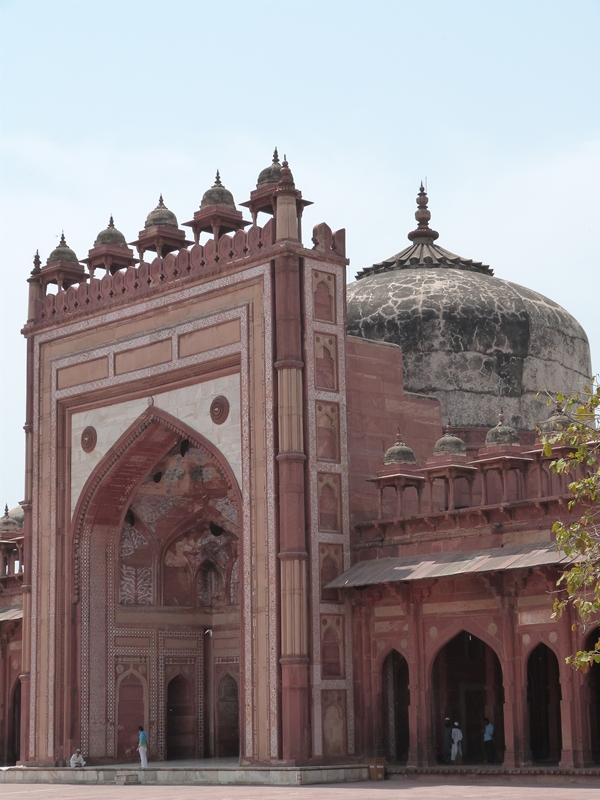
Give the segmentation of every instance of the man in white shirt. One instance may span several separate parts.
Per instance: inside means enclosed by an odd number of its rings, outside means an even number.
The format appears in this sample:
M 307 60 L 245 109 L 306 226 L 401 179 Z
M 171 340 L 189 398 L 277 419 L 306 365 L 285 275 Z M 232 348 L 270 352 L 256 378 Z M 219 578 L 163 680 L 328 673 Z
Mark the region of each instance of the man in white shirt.
M 486 758 L 486 762 L 490 764 L 494 763 L 494 749 L 493 744 L 494 726 L 487 717 L 484 720 L 484 745 Z
M 71 768 L 84 767 L 86 763 L 83 757 L 80 749 L 77 749 L 75 753 L 71 756 L 70 760 L 70 764 Z

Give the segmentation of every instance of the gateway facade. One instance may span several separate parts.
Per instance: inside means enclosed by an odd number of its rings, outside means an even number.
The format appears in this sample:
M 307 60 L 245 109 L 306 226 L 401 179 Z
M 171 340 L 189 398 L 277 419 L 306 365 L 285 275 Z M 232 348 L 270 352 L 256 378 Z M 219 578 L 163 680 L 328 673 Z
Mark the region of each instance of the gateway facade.
M 389 315 L 389 304 L 359 290 L 369 271 L 350 289 L 347 309 L 345 234 L 318 224 L 308 247 L 301 242 L 304 201 L 287 164 L 275 156 L 246 203 L 247 221 L 218 177 L 189 222 L 190 241 L 161 197 L 131 248 L 111 220 L 82 263 L 63 239 L 43 267 L 37 256 L 29 282 L 26 498 L 24 502 L 23 619 L 12 637 L 19 640 L 20 763 L 63 765 L 78 746 L 91 764 L 134 760 L 138 724 L 149 732 L 150 760 L 238 756 L 243 764 L 349 763 L 383 753 L 393 762 L 423 765 L 438 760 L 444 717 L 460 718 L 466 738 L 466 760 L 483 760 L 481 721 L 487 715 L 496 725 L 496 759 L 508 766 L 540 761 L 579 766 L 599 755 L 597 680 L 567 670 L 563 657 L 582 645 L 567 618 L 554 623 L 548 591 L 555 585 L 561 558 L 552 547 L 551 522 L 565 515 L 566 486 L 551 475 L 535 434 L 530 385 L 544 332 L 556 329 L 530 313 L 531 340 L 505 343 L 473 337 L 502 373 L 509 419 L 493 427 L 483 420 L 481 402 L 445 436 L 454 394 L 473 389 L 470 368 L 448 369 L 461 343 L 445 349 L 434 336 L 428 356 L 402 341 L 413 384 L 422 369 L 431 370 L 431 384 L 415 394 L 404 390 L 403 351 L 394 337 L 409 325 L 398 310 L 392 324 L 378 325 L 366 295 Z M 421 190 L 411 253 L 370 271 L 420 281 L 424 275 L 477 275 L 496 282 L 479 264 L 441 254 L 428 225 L 427 198 Z M 563 389 L 590 372 L 586 336 L 571 317 L 572 327 L 561 340 L 572 356 L 554 359 L 551 388 Z M 466 314 L 471 328 L 486 314 Z M 546 298 L 526 301 L 539 310 Z

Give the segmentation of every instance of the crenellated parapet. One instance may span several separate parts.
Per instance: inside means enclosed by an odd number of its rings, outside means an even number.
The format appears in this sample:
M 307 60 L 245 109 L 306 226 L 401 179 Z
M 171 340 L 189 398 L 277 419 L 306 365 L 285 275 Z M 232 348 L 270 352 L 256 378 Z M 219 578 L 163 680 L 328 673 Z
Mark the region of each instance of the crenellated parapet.
M 204 245 L 196 244 L 175 254 L 171 252 L 163 258 L 155 258 L 151 263 L 143 262 L 137 267 L 132 267 L 83 282 L 37 300 L 35 310 L 35 325 L 42 325 L 69 316 L 85 314 L 123 302 L 130 302 L 139 297 L 159 291 L 186 280 L 192 281 L 224 272 L 239 265 L 242 260 L 256 258 L 274 245 L 274 220 L 270 219 L 263 227 L 253 226 L 247 231 L 238 230 L 233 236 L 222 235 L 217 242 L 210 238 Z

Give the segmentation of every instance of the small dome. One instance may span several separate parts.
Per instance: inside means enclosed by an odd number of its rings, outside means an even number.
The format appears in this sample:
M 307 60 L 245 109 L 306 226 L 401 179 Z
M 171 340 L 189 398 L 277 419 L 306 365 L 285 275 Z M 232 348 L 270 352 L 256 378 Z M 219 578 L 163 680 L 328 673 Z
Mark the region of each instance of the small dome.
M 148 228 L 159 225 L 164 225 L 178 228 L 178 223 L 175 214 L 166 207 L 161 193 L 159 198 L 159 202 L 156 208 L 149 213 L 145 222 L 145 228 Z
M 94 243 L 94 247 L 107 244 L 121 246 L 127 246 L 126 240 L 123 234 L 119 230 L 115 228 L 113 218 L 111 214 L 107 228 L 101 231 L 98 235 Z
M 219 171 L 217 170 L 215 181 L 212 187 L 205 192 L 202 198 L 200 208 L 203 209 L 212 205 L 219 205 L 231 207 L 235 210 L 235 202 L 232 193 L 223 186 L 221 182 Z
M 279 160 L 277 148 L 275 148 L 271 165 L 261 171 L 258 177 L 257 184 L 257 188 L 260 188 L 261 186 L 279 182 L 281 177 L 281 166 Z
M 395 444 L 390 447 L 385 453 L 383 461 L 384 465 L 397 464 L 412 464 L 416 463 L 416 459 L 414 451 L 402 441 L 402 437 L 399 428 L 398 431 Z
M 563 410 L 562 405 L 557 401 L 555 408 L 546 420 L 538 424 L 538 426 L 542 434 L 554 434 L 566 431 L 573 421 Z
M 20 528 L 17 522 L 9 516 L 8 506 L 6 504 L 4 514 L 0 519 L 0 533 L 14 533 Z
M 495 427 L 489 430 L 486 436 L 485 443 L 487 445 L 505 445 L 520 444 L 518 432 L 512 427 L 504 424 L 504 413 L 501 411 L 499 415 L 499 422 Z
M 9 517 L 16 521 L 20 528 L 23 526 L 24 518 L 24 512 L 22 507 L 19 505 L 11 509 L 9 509 L 8 513 Z
M 79 261 L 74 251 L 68 247 L 63 231 L 59 245 L 53 250 L 47 260 L 47 265 L 60 261 L 72 262 L 79 265 Z
M 433 450 L 433 455 L 443 455 L 466 454 L 466 444 L 461 438 L 451 433 L 451 429 L 449 425 L 444 434 L 436 443 Z

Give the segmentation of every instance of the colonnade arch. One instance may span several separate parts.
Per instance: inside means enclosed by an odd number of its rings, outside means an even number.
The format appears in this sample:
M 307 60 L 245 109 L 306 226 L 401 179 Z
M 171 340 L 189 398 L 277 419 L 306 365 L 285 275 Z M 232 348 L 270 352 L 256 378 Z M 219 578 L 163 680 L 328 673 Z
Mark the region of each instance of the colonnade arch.
M 448 753 L 444 751 L 444 735 L 445 719 L 449 717 L 451 724 L 458 721 L 463 733 L 463 760 L 467 763 L 481 763 L 485 761 L 483 741 L 483 720 L 487 716 L 495 726 L 494 741 L 495 761 L 502 763 L 505 746 L 504 735 L 504 695 L 502 671 L 499 659 L 492 647 L 477 636 L 466 630 L 462 630 L 440 648 L 432 664 L 431 675 L 434 749 L 440 760 L 448 760 Z
M 409 682 L 409 669 L 407 661 L 397 650 L 393 649 L 387 656 L 383 662 L 382 669 L 382 700 L 383 746 L 386 759 L 391 763 L 402 763 L 407 761 L 410 743 L 409 728 L 409 707 L 410 703 Z
M 560 674 L 558 659 L 552 650 L 542 642 L 535 647 L 529 655 L 527 662 L 527 701 L 529 724 L 529 743 L 532 762 L 560 763 L 562 744 L 561 713 L 560 705 L 561 697 Z
M 591 666 L 585 678 L 587 693 L 587 707 L 583 711 L 589 715 L 589 745 L 591 753 L 591 758 L 594 764 L 600 764 L 600 664 L 594 663 Z M 593 650 L 600 638 L 600 628 L 597 628 L 587 636 L 584 646 L 584 650 Z

